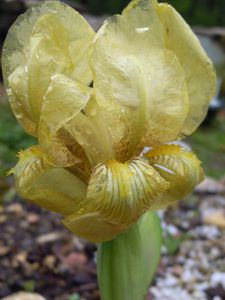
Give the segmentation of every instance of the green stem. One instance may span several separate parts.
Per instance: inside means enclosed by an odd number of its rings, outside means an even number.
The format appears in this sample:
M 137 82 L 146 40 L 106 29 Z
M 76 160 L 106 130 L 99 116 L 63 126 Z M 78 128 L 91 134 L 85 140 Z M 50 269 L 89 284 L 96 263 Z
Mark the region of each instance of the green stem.
M 154 213 L 147 212 L 139 221 L 139 222 L 130 229 L 113 240 L 99 245 L 98 250 L 97 262 L 99 283 L 102 297 L 103 300 L 144 300 L 148 287 L 153 278 L 160 260 L 160 251 L 162 238 L 160 222 L 158 216 Z

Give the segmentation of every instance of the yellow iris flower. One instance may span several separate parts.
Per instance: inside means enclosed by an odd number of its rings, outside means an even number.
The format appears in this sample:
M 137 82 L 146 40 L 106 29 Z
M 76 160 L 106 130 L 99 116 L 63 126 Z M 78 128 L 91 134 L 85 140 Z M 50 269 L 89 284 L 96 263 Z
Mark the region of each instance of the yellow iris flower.
M 19 161 L 13 170 L 17 188 L 20 194 L 41 206 L 61 214 L 64 218 L 63 223 L 76 234 L 94 242 L 102 242 L 113 238 L 130 227 L 145 211 L 160 209 L 186 196 L 204 177 L 199 161 L 194 154 L 177 145 L 167 143 L 191 134 L 199 125 L 205 117 L 209 102 L 215 94 L 215 74 L 212 64 L 194 34 L 178 13 L 169 5 L 147 0 L 137 0 L 131 2 L 121 15 L 116 15 L 108 19 L 96 34 L 81 15 L 68 6 L 58 1 L 50 1 L 42 2 L 21 15 L 10 29 L 4 45 L 2 62 L 5 83 L 12 109 L 16 117 L 27 132 L 38 138 L 38 145 L 21 152 L 19 156 Z M 148 152 L 140 156 L 144 147 L 151 147 Z

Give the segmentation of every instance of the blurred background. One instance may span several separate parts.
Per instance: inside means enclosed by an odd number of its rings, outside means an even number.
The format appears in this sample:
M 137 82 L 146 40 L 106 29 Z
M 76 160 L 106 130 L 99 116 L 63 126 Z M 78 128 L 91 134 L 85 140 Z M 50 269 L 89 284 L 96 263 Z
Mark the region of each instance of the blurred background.
M 164 230 L 163 257 L 153 285 L 146 299 L 159 300 L 177 300 L 177 294 L 181 300 L 209 299 L 216 300 L 225 299 L 225 251 L 224 246 L 225 210 L 225 94 L 225 0 L 170 0 L 166 1 L 174 6 L 192 27 L 206 51 L 214 63 L 217 73 L 217 94 L 211 102 L 208 114 L 201 127 L 186 142 L 198 155 L 202 161 L 207 177 L 205 182 L 185 201 L 160 213 Z M 60 224 L 60 220 L 58 216 L 24 202 L 16 194 L 12 177 L 5 177 L 6 173 L 17 161 L 16 152 L 35 143 L 34 139 L 26 134 L 16 121 L 9 108 L 0 71 L 0 236 L 0 298 L 21 291 L 38 293 L 47 299 L 59 300 L 83 300 L 100 299 L 96 278 L 96 272 L 94 260 L 95 246 L 76 238 L 65 230 Z M 66 0 L 65 2 L 79 11 L 97 31 L 108 15 L 120 12 L 128 4 L 128 0 Z M 0 0 L 0 55 L 4 39 L 10 26 L 19 14 L 23 13 L 29 7 L 41 1 L 29 0 Z M 17 295 L 17 300 L 24 300 Z

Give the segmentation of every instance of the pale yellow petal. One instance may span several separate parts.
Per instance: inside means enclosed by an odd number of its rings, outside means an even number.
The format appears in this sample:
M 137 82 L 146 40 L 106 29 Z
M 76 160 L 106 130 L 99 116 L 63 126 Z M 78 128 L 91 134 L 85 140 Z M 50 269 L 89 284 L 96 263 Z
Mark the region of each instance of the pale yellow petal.
M 141 146 L 153 146 L 176 140 L 180 132 L 180 130 L 187 115 L 189 108 L 188 98 L 186 84 L 183 70 L 176 57 L 171 51 L 165 50 L 156 50 L 151 52 L 150 53 L 148 58 L 141 57 L 140 62 L 142 59 L 143 70 L 145 70 L 145 75 L 147 79 L 145 84 L 146 88 L 147 107 L 148 111 L 145 129 L 145 134 L 144 134 L 141 142 Z
M 30 104 L 28 98 L 28 81 L 27 70 L 26 66 L 20 66 L 10 75 L 8 79 L 10 88 L 7 89 L 8 99 L 10 103 L 12 109 L 19 123 L 23 126 L 27 133 L 28 133 L 34 136 L 37 136 L 37 128 L 36 124 L 33 120 L 33 116 L 30 108 Z
M 86 84 L 90 83 L 92 79 L 90 68 L 87 62 L 87 52 L 94 36 L 94 32 L 82 16 L 70 7 L 59 1 L 45 1 L 33 6 L 17 19 L 10 29 L 5 41 L 3 48 L 2 64 L 4 81 L 16 116 L 25 128 L 26 131 L 32 134 L 36 134 L 43 97 L 48 85 L 51 76 L 57 72 L 62 72 Z M 24 82 L 27 82 L 23 90 L 25 104 L 21 103 L 21 109 L 15 103 L 17 100 L 11 88 L 9 80 L 10 77 L 15 71 L 14 78 L 22 67 L 26 69 L 26 78 L 24 75 Z M 30 106 L 31 120 L 24 116 L 24 107 L 28 102 Z M 75 43 L 79 46 L 74 47 Z M 33 125 L 26 124 L 30 122 Z M 35 129 L 31 129 L 32 125 Z M 13 88 L 19 89 L 14 86 Z
M 124 20 L 126 20 L 129 25 L 129 31 L 127 31 L 127 36 L 132 43 L 137 45 L 137 51 L 140 47 L 139 42 L 143 48 L 146 48 L 142 50 L 147 52 L 149 48 L 156 47 L 164 47 L 163 27 L 157 14 L 155 8 L 157 1 L 153 0 L 136 0 L 130 2 L 127 7 L 123 11 L 122 16 Z
M 53 150 L 51 161 L 54 161 L 54 158 L 56 158 L 56 165 L 68 166 L 67 169 L 69 170 L 81 179 L 87 183 L 90 177 L 91 173 L 91 166 L 87 156 L 83 148 L 79 144 L 76 140 L 65 128 L 61 128 L 56 132 L 55 146 Z
M 46 37 L 37 35 L 30 38 L 29 56 L 28 63 L 28 90 L 29 100 L 33 116 L 37 124 L 39 122 L 40 114 L 43 101 L 43 97 L 50 83 L 51 78 L 54 74 L 59 73 L 63 73 L 66 69 L 69 62 L 68 59 L 61 50 L 62 49 L 57 48 L 54 42 Z
M 92 212 L 84 214 L 78 217 L 75 215 L 71 215 L 64 219 L 63 224 L 71 231 L 77 235 L 91 242 L 96 243 L 100 243 L 104 241 L 110 240 L 114 238 L 123 231 L 120 227 L 115 224 L 109 222 L 105 219 L 102 219 L 101 215 L 97 212 Z
M 95 100 L 94 94 L 90 99 L 87 104 L 81 112 L 73 118 L 65 125 L 65 129 L 72 138 L 81 146 L 85 153 L 92 167 L 94 167 L 101 162 L 105 162 L 114 156 L 111 142 L 110 141 L 111 138 L 104 123 L 104 117 L 106 117 L 105 112 L 107 111 L 100 111 L 99 107 L 96 103 L 96 98 Z
M 30 200 L 34 203 L 38 205 L 66 216 L 77 209 L 79 207 L 80 203 L 86 196 L 86 184 L 68 171 L 68 170 L 61 168 L 56 168 L 49 165 L 46 157 L 39 146 L 38 146 L 27 149 L 19 154 L 19 161 L 12 171 L 14 174 L 16 183 L 16 187 L 20 195 Z
M 134 153 L 144 127 L 145 117 L 144 119 L 145 114 L 144 105 L 137 109 L 131 109 L 116 102 L 112 103 L 107 107 L 95 101 L 91 102 L 95 102 L 90 109 L 90 104 L 85 110 L 85 114 L 88 118 L 92 122 L 99 133 L 99 137 L 100 141 L 103 145 L 105 154 L 103 159 L 103 163 L 109 159 L 115 158 L 122 162 L 126 162 Z
M 162 3 L 156 6 L 156 10 L 164 28 L 165 47 L 173 52 L 177 57 L 185 73 L 189 98 L 189 112 L 181 131 L 181 134 L 188 135 L 192 133 L 199 125 L 205 117 L 208 109 L 209 102 L 215 96 L 216 79 L 215 72 L 212 63 L 203 49 L 199 41 L 190 28 L 176 11 L 170 5 Z
M 61 74 L 55 74 L 51 79 L 49 86 L 44 96 L 44 101 L 42 107 L 39 125 L 39 132 L 38 137 L 40 145 L 41 145 L 54 164 L 64 166 L 74 165 L 81 160 L 73 154 L 67 146 L 63 144 L 63 140 L 61 141 L 59 137 L 60 136 L 59 131 L 64 128 L 66 124 L 76 117 L 86 105 L 91 95 L 91 89 Z
M 112 145 L 114 157 L 124 162 L 131 157 L 135 153 L 136 147 L 141 138 L 144 128 L 146 117 L 146 103 L 142 99 L 145 92 L 143 89 L 142 75 L 139 66 L 139 62 L 136 58 L 140 52 L 148 53 L 148 45 L 160 45 L 162 41 L 159 33 L 157 38 L 151 37 L 147 32 L 139 31 L 133 25 L 131 20 L 124 14 L 124 16 L 114 16 L 108 19 L 97 34 L 92 55 L 92 65 L 95 75 L 94 82 L 97 104 L 97 114 L 108 131 L 108 136 L 112 139 L 108 141 Z M 151 14 L 151 18 L 147 16 L 149 11 L 145 13 L 143 8 L 144 17 L 142 26 L 151 26 L 158 28 L 159 21 L 155 13 Z M 142 12 L 138 11 L 139 15 Z
M 145 156 L 148 160 L 151 166 L 155 168 L 159 172 L 162 177 L 170 183 L 169 189 L 154 203 L 153 209 L 159 209 L 171 204 L 176 201 L 181 200 L 185 197 L 192 192 L 196 185 L 201 182 L 204 178 L 204 173 L 201 167 L 201 162 L 197 158 L 194 153 L 191 152 L 178 145 L 165 145 L 149 151 Z
M 92 65 L 94 72 L 94 86 L 97 102 L 99 107 L 98 112 L 104 109 L 106 117 L 103 123 L 108 129 L 113 142 L 117 159 L 124 161 L 133 155 L 138 146 L 151 146 L 164 143 L 173 140 L 177 138 L 188 112 L 188 102 L 186 85 L 184 72 L 179 62 L 176 57 L 171 51 L 161 48 L 152 46 L 150 42 L 147 46 L 144 38 L 137 41 L 132 35 L 132 23 L 129 23 L 125 16 L 118 16 L 107 21 L 96 37 L 95 43 L 93 47 Z M 116 148 L 121 149 L 121 154 L 116 152 Z M 118 32 L 119 36 L 116 43 L 116 33 Z M 113 127 L 112 122 L 118 124 Z
M 88 85 L 92 82 L 93 76 L 89 63 L 89 58 L 88 56 L 89 48 L 93 38 L 93 35 L 87 37 L 83 37 L 75 41 L 72 41 L 69 45 L 68 50 L 69 54 L 72 64 L 68 72 L 69 75 L 76 80 L 77 80 L 84 84 Z
M 143 159 L 137 158 L 127 163 L 123 164 L 115 161 L 111 161 L 106 164 L 102 164 L 96 167 L 91 177 L 88 187 L 86 200 L 82 202 L 80 208 L 76 213 L 69 216 L 65 219 L 64 224 L 72 231 L 78 235 L 94 242 L 100 242 L 111 239 L 121 232 L 130 227 L 145 211 L 149 210 L 156 200 L 169 186 L 168 182 L 161 177 L 158 172 Z
M 94 36 L 94 32 L 90 26 L 86 22 L 81 15 L 80 15 L 75 11 L 73 11 L 73 19 L 71 24 L 67 24 L 68 20 L 61 19 L 57 16 L 53 14 L 46 14 L 40 18 L 33 28 L 32 35 L 45 36 L 54 43 L 56 48 L 59 48 L 68 60 L 67 68 L 64 73 L 70 74 L 71 77 L 79 81 L 84 84 L 90 84 L 92 77 L 91 71 L 88 62 L 88 49 L 91 43 Z M 77 26 L 79 26 L 79 30 L 77 30 Z
M 91 40 L 94 35 L 94 31 L 92 29 L 81 15 L 73 9 L 64 3 L 59 1 L 49 1 L 41 2 L 27 10 L 24 14 L 20 15 L 16 21 L 11 27 L 5 41 L 3 48 L 3 53 L 2 62 L 3 68 L 4 78 L 6 85 L 8 82 L 8 76 L 19 66 L 26 62 L 26 50 L 29 44 L 29 40 L 32 34 L 32 32 L 37 21 L 44 15 L 49 14 L 56 16 L 60 22 L 70 34 L 70 43 L 80 39 L 90 37 Z M 45 27 L 45 31 L 48 35 L 53 28 L 50 23 Z M 54 37 L 58 37 L 57 41 L 64 38 L 58 36 L 57 31 L 54 33 Z M 79 28 L 79 30 L 75 29 Z

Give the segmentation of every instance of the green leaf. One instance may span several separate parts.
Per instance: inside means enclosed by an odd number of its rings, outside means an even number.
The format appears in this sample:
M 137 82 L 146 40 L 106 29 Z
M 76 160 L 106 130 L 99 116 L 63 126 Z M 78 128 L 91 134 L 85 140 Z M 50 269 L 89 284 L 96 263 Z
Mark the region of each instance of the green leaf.
M 80 298 L 79 294 L 75 293 L 74 293 L 70 296 L 69 300 L 79 300 Z
M 35 282 L 34 280 L 26 280 L 28 281 L 24 281 L 23 284 L 23 289 L 27 292 L 34 292 L 36 283 Z
M 184 240 L 185 240 L 188 236 L 184 234 L 184 235 L 179 236 L 175 237 L 168 232 L 169 231 L 164 230 L 163 239 L 163 243 L 165 246 L 169 255 L 175 255 L 179 249 Z
M 162 235 L 159 217 L 154 213 L 146 212 L 141 218 L 138 223 L 126 232 L 113 240 L 99 245 L 98 250 L 97 262 L 99 283 L 102 297 L 103 300 L 144 300 L 149 285 L 153 278 L 160 260 L 160 252 L 162 240 Z

